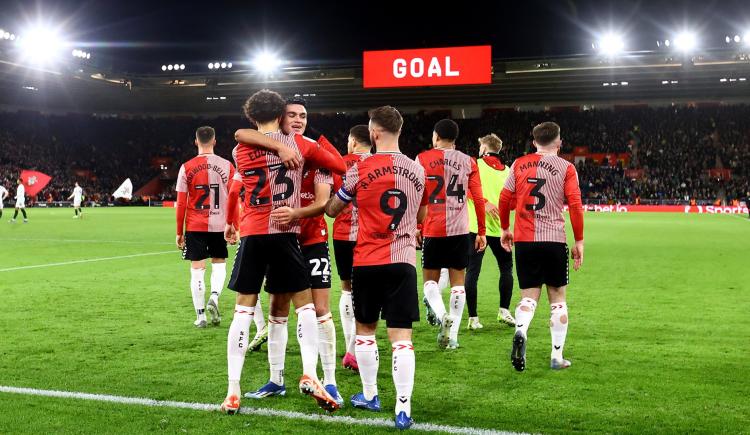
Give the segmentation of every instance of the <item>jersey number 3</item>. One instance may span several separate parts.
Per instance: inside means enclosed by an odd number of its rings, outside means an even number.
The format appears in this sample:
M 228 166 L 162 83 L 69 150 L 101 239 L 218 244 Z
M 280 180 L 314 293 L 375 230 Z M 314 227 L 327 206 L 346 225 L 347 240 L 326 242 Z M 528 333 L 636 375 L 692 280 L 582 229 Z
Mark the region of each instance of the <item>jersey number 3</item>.
M 541 193 L 541 189 L 546 183 L 546 179 L 540 178 L 527 178 L 527 183 L 534 185 L 529 195 L 536 197 L 538 201 L 534 204 L 526 204 L 526 209 L 530 211 L 534 211 L 541 210 L 546 204 L 546 200 L 545 196 Z

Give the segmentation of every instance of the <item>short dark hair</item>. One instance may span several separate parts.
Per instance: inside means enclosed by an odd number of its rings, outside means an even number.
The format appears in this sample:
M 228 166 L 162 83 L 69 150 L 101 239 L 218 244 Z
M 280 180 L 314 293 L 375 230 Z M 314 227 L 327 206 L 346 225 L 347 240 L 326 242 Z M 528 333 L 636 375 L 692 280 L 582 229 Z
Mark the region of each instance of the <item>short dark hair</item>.
M 368 125 L 356 125 L 350 129 L 349 133 L 354 139 L 357 143 L 366 145 L 371 146 L 371 142 Z
M 286 105 L 296 104 L 304 107 L 307 108 L 307 101 L 303 98 L 298 96 L 294 96 L 294 97 L 287 98 L 286 103 Z
M 382 106 L 371 110 L 368 113 L 371 121 L 387 131 L 396 135 L 400 130 L 403 124 L 403 118 L 397 109 L 391 106 Z
M 443 119 L 435 123 L 434 130 L 437 134 L 439 138 L 447 140 L 453 142 L 457 139 L 459 133 L 459 129 L 458 124 L 454 121 L 450 119 Z
M 267 89 L 263 89 L 255 93 L 248 98 L 243 107 L 244 113 L 249 120 L 257 124 L 270 122 L 280 118 L 284 115 L 286 104 L 285 100 L 276 92 Z
M 215 137 L 215 131 L 213 127 L 207 126 L 201 126 L 196 131 L 196 137 L 200 144 L 207 144 L 212 141 Z
M 559 125 L 554 122 L 544 122 L 535 126 L 532 133 L 535 141 L 538 145 L 544 146 L 549 144 L 555 140 L 560 134 L 560 129 Z

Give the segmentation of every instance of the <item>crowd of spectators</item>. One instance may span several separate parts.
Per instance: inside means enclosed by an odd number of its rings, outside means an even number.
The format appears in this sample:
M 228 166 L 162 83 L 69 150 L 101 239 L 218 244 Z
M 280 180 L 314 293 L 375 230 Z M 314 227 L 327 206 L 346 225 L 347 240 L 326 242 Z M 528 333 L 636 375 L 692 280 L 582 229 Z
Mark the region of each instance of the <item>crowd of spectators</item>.
M 493 132 L 504 140 L 503 159 L 508 165 L 517 157 L 533 150 L 530 132 L 535 123 L 551 120 L 561 124 L 563 144 L 561 154 L 572 154 L 575 147 L 586 147 L 590 153 L 629 154 L 627 163 L 595 162 L 591 159 L 577 162 L 581 187 L 585 201 L 592 203 L 675 202 L 722 200 L 728 202 L 748 196 L 750 149 L 750 105 L 698 107 L 634 107 L 611 110 L 566 109 L 536 112 L 509 110 L 486 110 L 478 119 L 456 119 L 461 129 L 457 148 L 475 157 L 478 151 L 477 137 Z M 198 125 L 212 125 L 217 131 L 217 153 L 229 159 L 233 145 L 233 130 L 250 125 L 241 115 L 206 119 L 187 117 L 125 117 L 86 115 L 45 115 L 34 112 L 0 113 L 0 183 L 12 192 L 21 169 L 39 170 L 53 177 L 52 182 L 33 201 L 64 200 L 72 190 L 74 181 L 80 181 L 90 200 L 106 201 L 125 178 L 130 178 L 136 190 L 157 176 L 166 180 L 160 199 L 174 196 L 174 177 L 180 164 L 194 155 L 193 134 Z M 412 157 L 430 147 L 433 125 L 440 119 L 451 116 L 449 110 L 406 114 L 400 143 L 404 153 Z M 344 153 L 349 127 L 359 123 L 368 123 L 366 114 L 339 113 L 335 114 L 310 114 L 308 135 L 324 134 Z M 708 169 L 731 169 L 731 179 L 709 176 Z M 627 176 L 635 168 L 643 170 L 639 176 Z

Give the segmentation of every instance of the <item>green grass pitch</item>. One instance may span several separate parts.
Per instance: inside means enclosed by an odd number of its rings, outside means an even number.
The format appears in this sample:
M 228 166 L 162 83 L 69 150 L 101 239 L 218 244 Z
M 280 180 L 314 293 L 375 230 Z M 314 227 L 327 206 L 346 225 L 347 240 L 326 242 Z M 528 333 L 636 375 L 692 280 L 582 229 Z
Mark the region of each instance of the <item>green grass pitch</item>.
M 508 359 L 513 330 L 494 322 L 498 302 L 497 269 L 490 253 L 486 256 L 479 292 L 479 311 L 485 330 L 459 333 L 460 350 L 439 352 L 435 344 L 436 331 L 423 320 L 414 327 L 417 367 L 413 406 L 415 421 L 456 426 L 540 433 L 600 432 L 742 433 L 750 428 L 750 250 L 750 223 L 745 216 L 664 214 L 586 214 L 586 258 L 582 271 L 572 272 L 569 290 L 570 327 L 565 353 L 573 368 L 560 372 L 549 371 L 548 303 L 543 297 L 529 332 L 528 367 L 524 373 L 514 372 Z M 225 319 L 220 327 L 194 329 L 188 268 L 174 245 L 173 210 L 153 208 L 86 209 L 84 220 L 72 220 L 72 209 L 29 209 L 30 224 L 9 224 L 7 208 L 0 224 L 0 385 L 220 404 L 226 389 L 226 336 L 235 294 L 227 289 L 220 298 Z M 248 415 L 228 416 L 217 413 L 0 393 L 0 433 L 296 433 L 304 431 L 339 433 L 387 433 L 391 429 Z M 287 361 L 287 397 L 244 401 L 242 405 L 321 414 L 311 399 L 298 395 L 295 387 L 301 368 L 297 342 L 290 333 Z M 390 350 L 383 330 L 378 334 L 381 357 L 379 385 L 384 411 L 379 416 L 347 406 L 336 414 L 362 418 L 392 418 L 394 392 L 390 371 Z M 263 352 L 247 355 L 242 382 L 244 390 L 256 389 L 268 379 L 267 355 Z M 340 368 L 336 376 L 344 398 L 360 390 L 359 376 Z M 338 318 L 338 279 L 334 277 L 332 303 L 337 329 L 339 355 L 344 349 Z M 153 255 L 59 265 L 55 263 L 143 254 Z M 40 268 L 12 269 L 32 265 L 48 265 Z M 516 286 L 512 304 L 519 300 Z

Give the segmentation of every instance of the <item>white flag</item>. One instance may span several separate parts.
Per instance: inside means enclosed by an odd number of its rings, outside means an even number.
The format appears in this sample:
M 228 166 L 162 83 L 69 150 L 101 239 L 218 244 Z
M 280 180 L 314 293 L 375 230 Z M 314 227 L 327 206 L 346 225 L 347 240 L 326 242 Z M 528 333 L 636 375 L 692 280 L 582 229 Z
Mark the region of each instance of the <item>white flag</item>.
M 119 198 L 124 198 L 128 200 L 132 199 L 133 186 L 131 181 L 128 177 L 113 194 L 114 198 L 118 199 Z

